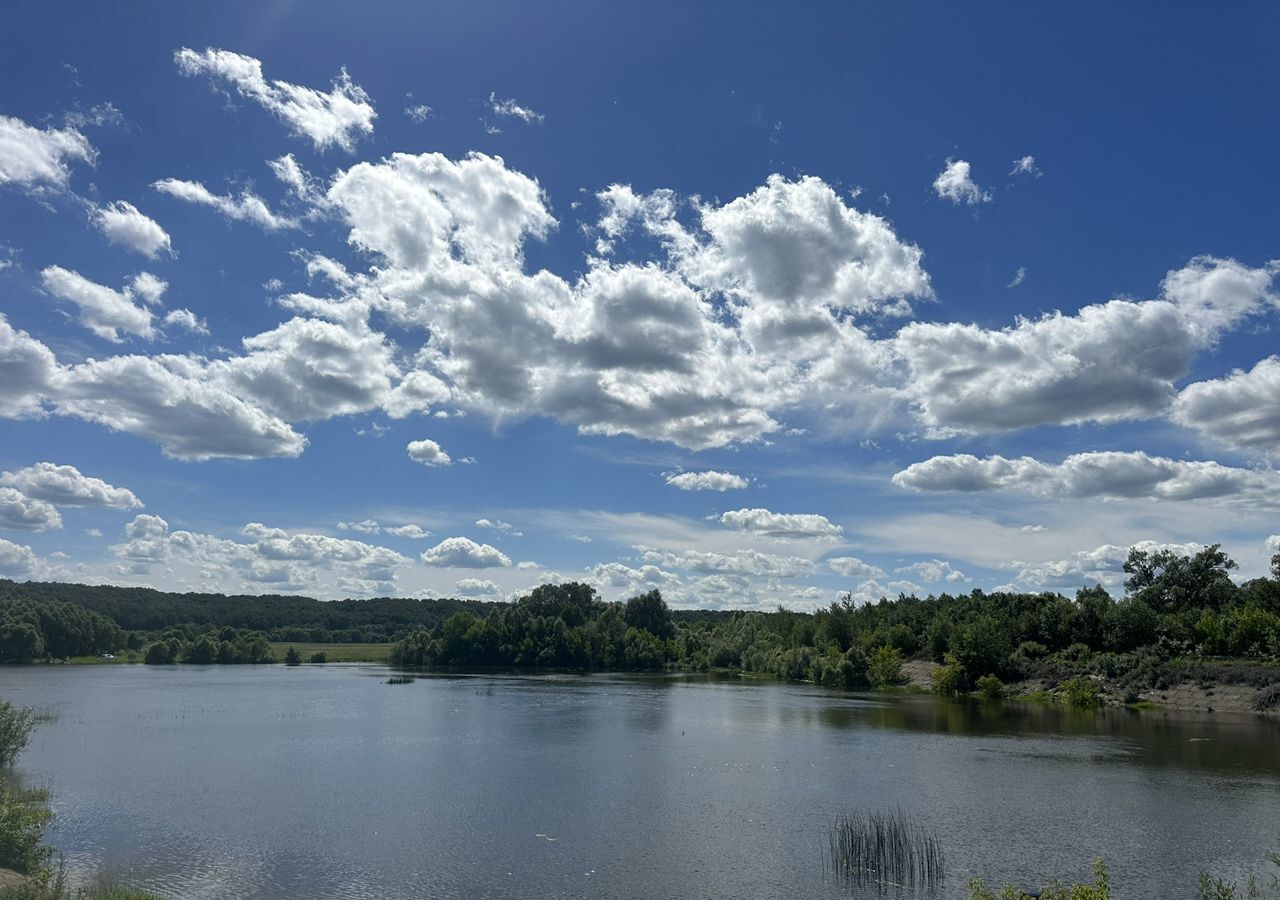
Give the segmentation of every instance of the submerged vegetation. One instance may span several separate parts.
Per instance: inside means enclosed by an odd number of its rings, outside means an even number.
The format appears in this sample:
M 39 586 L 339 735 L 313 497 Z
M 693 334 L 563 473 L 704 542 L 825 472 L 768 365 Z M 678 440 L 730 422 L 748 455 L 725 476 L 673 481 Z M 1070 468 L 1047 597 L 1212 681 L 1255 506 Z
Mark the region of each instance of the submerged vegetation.
M 53 849 L 42 841 L 53 817 L 47 791 L 23 788 L 0 776 L 0 868 L 16 874 L 12 879 L 0 878 L 0 900 L 159 900 L 152 895 L 127 888 L 110 881 L 100 879 L 74 891 L 68 885 L 65 871 L 52 863 Z M 17 707 L 5 700 L 0 700 L 0 768 L 7 768 L 26 747 L 32 730 L 44 718 L 34 710 Z
M 889 686 L 903 682 L 906 662 L 939 663 L 931 682 L 938 693 L 1000 697 L 1017 689 L 1083 709 L 1105 702 L 1137 703 L 1145 692 L 1183 682 L 1247 684 L 1257 689 L 1280 682 L 1280 555 L 1270 576 L 1236 584 L 1230 576 L 1236 565 L 1215 545 L 1192 555 L 1134 549 L 1125 564 L 1125 594 L 1118 599 L 1099 586 L 1083 587 L 1072 598 L 1056 593 L 983 592 L 898 597 L 859 605 L 849 595 L 814 613 L 671 610 L 657 590 L 618 603 L 606 602 L 587 584 L 543 585 L 513 603 L 385 598 L 324 603 L 306 598 L 171 594 L 142 589 L 0 582 L 0 661 L 16 662 L 118 653 L 153 664 L 273 662 L 292 645 L 300 660 L 331 647 L 326 660 L 341 661 L 343 641 L 374 641 L 400 667 L 543 667 L 597 670 L 737 670 L 836 687 Z
M 840 816 L 830 830 L 828 862 L 832 873 L 841 880 L 855 884 L 876 883 L 889 886 L 933 887 L 942 881 L 944 873 L 944 855 L 937 837 L 901 810 Z

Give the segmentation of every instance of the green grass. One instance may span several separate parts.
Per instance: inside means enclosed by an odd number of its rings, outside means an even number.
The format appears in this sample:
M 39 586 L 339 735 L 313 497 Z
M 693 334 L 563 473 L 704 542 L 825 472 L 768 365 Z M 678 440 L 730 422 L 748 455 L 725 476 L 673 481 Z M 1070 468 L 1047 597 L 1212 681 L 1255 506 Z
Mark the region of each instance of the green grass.
M 319 643 L 297 642 L 271 642 L 270 647 L 277 660 L 283 661 L 287 650 L 292 646 L 302 658 L 304 667 L 311 664 L 307 662 L 313 652 L 325 652 L 328 663 L 343 662 L 367 662 L 388 663 L 394 643 Z

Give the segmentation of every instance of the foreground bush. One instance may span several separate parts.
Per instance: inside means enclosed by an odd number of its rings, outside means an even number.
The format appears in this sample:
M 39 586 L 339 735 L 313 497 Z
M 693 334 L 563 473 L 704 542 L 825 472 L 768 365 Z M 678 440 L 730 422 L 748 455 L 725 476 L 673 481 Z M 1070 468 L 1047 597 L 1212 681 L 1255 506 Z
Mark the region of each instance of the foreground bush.
M 38 791 L 23 791 L 0 783 L 0 868 L 11 869 L 20 873 L 38 875 L 46 873 L 52 850 L 41 842 L 46 828 L 53 816 L 47 805 L 48 794 Z
M 1081 884 L 1065 886 L 1055 882 L 1039 894 L 1041 900 L 1111 900 L 1109 872 L 1103 860 L 1099 859 L 1094 863 L 1094 882 L 1090 884 Z M 973 879 L 968 882 L 969 891 L 968 900 L 1023 900 L 1028 894 L 1009 885 L 1005 885 L 998 894 L 993 893 L 981 879 Z
M 16 757 L 27 745 L 31 732 L 37 721 L 35 712 L 28 708 L 19 708 L 5 700 L 0 700 L 0 768 L 10 765 Z

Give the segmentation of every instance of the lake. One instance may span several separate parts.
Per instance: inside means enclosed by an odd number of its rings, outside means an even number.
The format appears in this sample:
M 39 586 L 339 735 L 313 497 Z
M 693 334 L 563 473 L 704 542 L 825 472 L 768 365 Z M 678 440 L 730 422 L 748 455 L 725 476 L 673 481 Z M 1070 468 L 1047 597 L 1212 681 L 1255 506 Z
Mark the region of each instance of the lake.
M 1052 877 L 1086 879 L 1094 856 L 1105 856 L 1118 897 L 1190 897 L 1202 868 L 1230 878 L 1267 870 L 1265 856 L 1280 835 L 1280 721 L 1126 710 L 1080 713 L 1028 704 L 952 701 L 925 695 L 853 694 L 772 682 L 690 677 L 578 675 L 426 677 L 404 685 L 386 685 L 389 670 L 373 665 L 175 667 L 115 666 L 0 667 L 0 697 L 54 711 L 57 720 L 39 728 L 17 768 L 24 781 L 51 788 L 57 821 L 50 835 L 76 876 L 106 868 L 140 887 L 182 898 L 529 898 L 751 898 L 875 896 L 875 892 L 834 883 L 823 872 L 828 829 L 839 813 L 900 808 L 936 830 L 947 856 L 947 879 L 937 897 L 961 896 L 971 874 L 1037 888 Z

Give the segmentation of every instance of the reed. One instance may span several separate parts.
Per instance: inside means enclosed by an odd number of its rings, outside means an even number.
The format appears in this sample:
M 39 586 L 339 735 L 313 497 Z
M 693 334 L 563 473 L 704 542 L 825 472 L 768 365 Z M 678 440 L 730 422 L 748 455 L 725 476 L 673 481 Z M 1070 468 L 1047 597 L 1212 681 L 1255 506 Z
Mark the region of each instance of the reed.
M 944 873 L 944 855 L 938 838 L 924 826 L 916 822 L 901 809 L 885 812 L 859 813 L 839 816 L 829 832 L 829 871 L 840 879 L 857 884 L 878 883 L 882 885 L 904 887 L 931 887 L 942 881 Z

